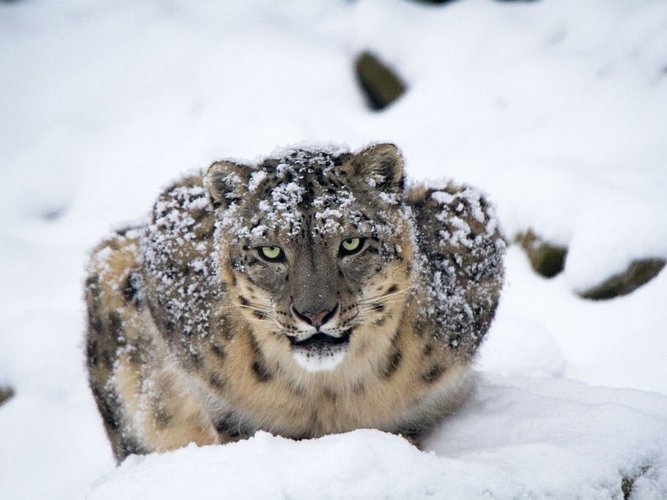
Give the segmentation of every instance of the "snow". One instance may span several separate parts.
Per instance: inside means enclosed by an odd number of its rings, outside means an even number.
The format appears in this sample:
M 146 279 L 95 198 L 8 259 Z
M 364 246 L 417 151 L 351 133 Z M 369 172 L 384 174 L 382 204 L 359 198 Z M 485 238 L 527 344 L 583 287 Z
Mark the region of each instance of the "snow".
M 264 216 L 270 221 L 277 225 L 284 227 L 284 230 L 293 237 L 299 234 L 301 225 L 301 221 L 296 215 L 298 206 L 302 199 L 305 189 L 296 182 L 288 182 L 280 185 L 273 189 L 271 194 L 273 199 L 271 203 L 267 202 L 260 202 L 259 207 L 260 211 L 264 212 Z
M 632 491 L 645 497 L 656 497 L 667 492 L 667 408 L 647 394 L 589 387 L 576 382 L 499 378 L 496 382 L 482 381 L 478 393 L 463 411 L 449 419 L 431 440 L 428 453 L 421 452 L 400 438 L 374 430 L 359 430 L 351 433 L 297 442 L 259 432 L 249 440 L 222 447 L 190 447 L 166 454 L 131 458 L 96 483 L 90 498 L 96 500 L 124 498 L 220 498 L 339 498 L 372 499 L 435 498 L 622 498 L 622 479 L 638 477 Z M 259 481 L 243 481 L 248 477 L 263 478 Z
M 632 498 L 667 498 L 667 336 L 667 270 L 630 295 L 598 303 L 579 298 L 575 292 L 595 286 L 637 258 L 667 257 L 667 70 L 667 4 L 660 0 L 547 0 L 511 3 L 467 0 L 437 7 L 401 0 L 230 2 L 36 0 L 0 3 L 0 259 L 0 384 L 12 385 L 17 395 L 0 408 L 0 498 L 181 498 L 186 496 L 244 498 L 443 498 L 623 498 L 622 485 L 632 484 Z M 162 188 L 180 175 L 205 168 L 218 158 L 250 159 L 289 152 L 305 143 L 346 144 L 357 150 L 376 140 L 396 143 L 405 155 L 407 175 L 416 180 L 451 178 L 480 187 L 496 204 L 501 226 L 509 238 L 529 228 L 569 250 L 564 272 L 549 280 L 536 275 L 518 246 L 508 248 L 506 284 L 500 308 L 476 366 L 482 377 L 477 395 L 437 430 L 423 453 L 396 437 L 369 430 L 297 443 L 260 433 L 249 441 L 216 448 L 189 448 L 161 455 L 131 458 L 117 470 L 87 385 L 81 346 L 85 320 L 82 287 L 87 252 L 110 230 L 147 214 Z M 367 110 L 352 73 L 354 55 L 368 48 L 397 70 L 407 85 L 406 95 L 380 114 Z M 203 203 L 193 188 L 182 195 L 195 204 Z

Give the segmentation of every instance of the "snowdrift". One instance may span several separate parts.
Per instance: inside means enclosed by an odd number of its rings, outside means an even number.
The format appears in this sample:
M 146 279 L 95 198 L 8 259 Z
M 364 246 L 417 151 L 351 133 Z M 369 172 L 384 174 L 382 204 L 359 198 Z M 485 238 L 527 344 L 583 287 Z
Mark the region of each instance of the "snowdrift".
M 144 457 L 130 457 L 116 470 L 98 481 L 89 498 L 93 500 L 136 499 L 229 498 L 370 499 L 441 498 L 579 498 L 596 499 L 623 498 L 631 493 L 636 498 L 660 498 L 667 494 L 667 398 L 649 393 L 595 388 L 576 382 L 533 379 L 499 379 L 493 382 L 486 380 L 480 384 L 478 392 L 459 414 L 451 417 L 430 440 L 428 453 L 419 451 L 402 438 L 374 430 L 363 430 L 306 441 L 296 442 L 261 432 L 248 440 L 224 446 L 198 448 L 193 445 L 174 452 Z

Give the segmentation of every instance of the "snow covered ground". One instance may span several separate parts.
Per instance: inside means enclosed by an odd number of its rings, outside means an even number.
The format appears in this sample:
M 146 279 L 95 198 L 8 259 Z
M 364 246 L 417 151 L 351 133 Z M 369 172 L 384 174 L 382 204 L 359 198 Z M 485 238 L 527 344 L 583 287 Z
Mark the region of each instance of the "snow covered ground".
M 399 0 L 241 1 L 25 0 L 0 3 L 0 318 L 0 384 L 14 387 L 16 396 L 0 407 L 0 499 L 142 498 L 308 498 L 667 498 L 667 270 L 630 295 L 597 303 L 574 293 L 596 285 L 637 258 L 667 256 L 667 4 L 662 0 L 544 0 L 527 3 L 464 0 L 440 7 Z M 444 422 L 423 453 L 396 437 L 368 430 L 297 443 L 260 433 L 249 441 L 223 447 L 185 449 L 161 456 L 133 457 L 116 470 L 86 382 L 81 348 L 84 319 L 82 280 L 86 252 L 112 227 L 145 215 L 160 188 L 181 174 L 222 157 L 255 158 L 279 146 L 304 141 L 341 142 L 355 149 L 373 140 L 393 141 L 403 149 L 413 179 L 451 177 L 483 187 L 496 202 L 508 237 L 529 228 L 569 249 L 564 272 L 549 280 L 534 273 L 520 248 L 509 249 L 507 283 L 499 314 L 479 359 L 480 390 L 461 412 Z M 407 83 L 407 94 L 380 114 L 368 109 L 354 79 L 353 60 L 362 50 L 370 50 L 392 65 Z
M 494 381 L 483 381 L 476 399 L 463 411 L 446 422 L 429 444 L 434 453 L 422 453 L 400 438 L 377 431 L 362 430 L 347 434 L 298 443 L 260 432 L 251 440 L 224 447 L 190 448 L 163 456 L 133 457 L 97 485 L 92 499 L 196 497 L 201 498 L 344 498 L 366 499 L 445 498 L 622 498 L 623 477 L 636 478 L 633 489 L 638 498 L 657 497 L 666 489 L 664 440 L 667 435 L 665 424 L 667 409 L 656 404 L 652 397 L 638 392 L 593 388 L 574 382 L 500 378 Z

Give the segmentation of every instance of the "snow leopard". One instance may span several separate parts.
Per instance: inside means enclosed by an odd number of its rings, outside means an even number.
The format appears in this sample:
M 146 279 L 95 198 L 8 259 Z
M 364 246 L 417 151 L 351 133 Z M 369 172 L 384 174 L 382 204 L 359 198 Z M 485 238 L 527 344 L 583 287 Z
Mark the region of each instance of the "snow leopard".
M 255 162 L 216 161 L 206 171 L 180 179 L 160 194 L 146 223 L 115 232 L 92 251 L 86 277 L 87 327 L 85 344 L 89 382 L 117 462 L 130 455 L 172 450 L 188 445 L 224 444 L 251 437 L 259 430 L 298 440 L 367 427 L 401 435 L 418 446 L 440 421 L 459 406 L 474 385 L 473 361 L 494 317 L 502 287 L 504 243 L 492 205 L 477 189 L 450 181 L 433 186 L 405 182 L 403 153 L 393 144 L 378 143 L 356 152 L 334 146 L 300 146 L 284 149 Z

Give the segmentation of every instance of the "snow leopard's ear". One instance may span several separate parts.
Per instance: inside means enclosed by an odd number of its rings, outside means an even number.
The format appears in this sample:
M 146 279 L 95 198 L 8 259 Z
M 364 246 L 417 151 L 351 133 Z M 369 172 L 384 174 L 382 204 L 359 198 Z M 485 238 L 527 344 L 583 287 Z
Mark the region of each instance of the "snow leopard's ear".
M 205 184 L 212 198 L 215 202 L 227 207 L 232 203 L 241 199 L 247 191 L 247 187 L 249 179 L 249 174 L 253 171 L 250 167 L 227 161 L 217 161 L 210 166 L 205 177 Z
M 378 190 L 399 195 L 403 192 L 404 184 L 404 178 L 403 169 L 404 163 L 402 155 L 398 148 L 394 144 L 386 143 L 379 143 L 371 146 L 356 154 L 351 163 L 354 170 L 354 175 L 364 177 L 366 182 L 372 187 Z

